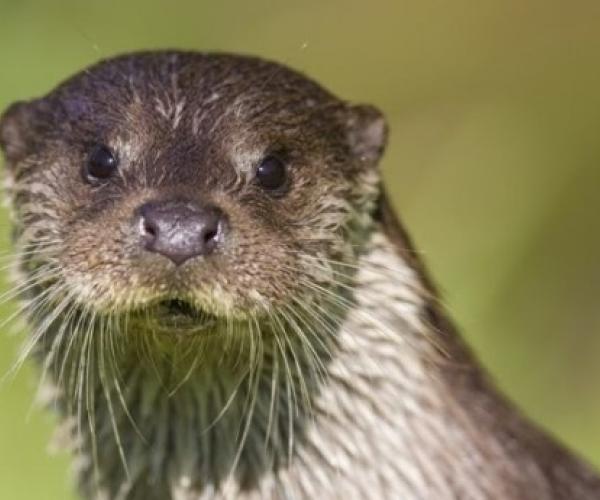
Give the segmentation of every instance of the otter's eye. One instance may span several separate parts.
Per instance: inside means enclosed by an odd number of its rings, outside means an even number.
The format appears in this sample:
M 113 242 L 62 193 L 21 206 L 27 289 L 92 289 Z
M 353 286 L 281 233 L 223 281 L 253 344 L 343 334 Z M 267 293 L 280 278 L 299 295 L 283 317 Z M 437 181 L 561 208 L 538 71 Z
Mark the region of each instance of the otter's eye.
M 108 179 L 116 170 L 118 165 L 118 161 L 115 154 L 107 147 L 103 145 L 96 145 L 93 149 L 88 157 L 84 170 L 84 177 L 89 181 L 96 181 Z
M 287 177 L 286 167 L 283 161 L 275 156 L 270 155 L 263 158 L 256 170 L 256 178 L 261 187 L 268 190 L 275 190 L 281 188 L 285 184 Z

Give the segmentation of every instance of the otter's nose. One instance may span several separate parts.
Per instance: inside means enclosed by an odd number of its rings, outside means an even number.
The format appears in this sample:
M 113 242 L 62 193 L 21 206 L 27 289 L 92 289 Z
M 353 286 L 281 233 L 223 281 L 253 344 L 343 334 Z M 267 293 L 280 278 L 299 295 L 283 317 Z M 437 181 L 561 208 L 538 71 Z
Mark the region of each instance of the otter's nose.
M 216 248 L 223 237 L 225 226 L 225 216 L 216 206 L 207 206 L 201 207 L 194 204 L 178 201 L 168 202 L 150 202 L 143 205 L 139 208 L 139 229 L 146 249 L 160 254 L 168 258 L 177 265 L 181 265 L 187 260 L 195 256 L 211 254 Z

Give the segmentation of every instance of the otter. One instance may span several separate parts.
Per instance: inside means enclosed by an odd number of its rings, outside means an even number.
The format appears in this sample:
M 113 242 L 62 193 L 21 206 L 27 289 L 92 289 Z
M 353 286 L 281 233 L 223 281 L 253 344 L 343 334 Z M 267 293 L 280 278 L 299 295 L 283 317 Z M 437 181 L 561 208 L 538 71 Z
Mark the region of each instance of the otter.
M 222 499 L 600 499 L 600 479 L 593 469 L 520 414 L 495 387 L 459 337 L 386 195 L 377 166 L 386 146 L 387 124 L 375 106 L 346 103 L 303 75 L 281 65 L 250 56 L 172 51 L 134 53 L 102 61 L 67 80 L 45 97 L 12 105 L 0 120 L 0 142 L 6 161 L 7 189 L 13 215 L 18 277 L 15 287 L 31 330 L 27 350 L 36 358 L 52 404 L 60 416 L 65 444 L 72 450 L 80 494 L 87 499 L 177 500 Z

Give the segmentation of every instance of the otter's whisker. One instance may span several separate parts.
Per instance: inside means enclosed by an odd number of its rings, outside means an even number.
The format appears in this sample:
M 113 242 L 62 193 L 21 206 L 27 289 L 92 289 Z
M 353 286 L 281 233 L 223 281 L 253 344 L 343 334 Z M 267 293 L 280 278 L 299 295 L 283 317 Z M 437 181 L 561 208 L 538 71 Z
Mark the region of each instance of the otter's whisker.
M 301 342 L 302 348 L 305 354 L 310 369 L 314 374 L 314 378 L 321 384 L 326 383 L 327 371 L 323 361 L 323 356 L 317 352 L 314 345 L 308 337 L 309 334 L 314 338 L 316 342 L 322 346 L 324 345 L 321 336 L 326 335 L 330 335 L 328 331 L 322 331 L 320 336 L 306 319 L 301 317 L 299 313 L 292 307 L 286 304 L 285 308 L 288 312 L 288 317 L 292 327 L 296 333 Z
M 3 377 L 2 382 L 8 378 L 14 376 L 20 369 L 33 350 L 38 344 L 40 340 L 47 332 L 48 327 L 56 320 L 68 302 L 64 302 L 62 307 L 58 307 L 44 319 L 44 320 L 29 337 L 22 349 L 17 359 L 9 370 Z M 27 308 L 33 306 L 28 313 L 31 317 L 44 309 L 46 305 L 54 301 L 61 292 L 61 287 L 49 287 L 16 312 L 20 314 Z M 9 321 L 13 319 L 15 315 L 11 315 L 8 320 Z
M 81 375 L 81 381 L 80 392 L 78 396 L 80 407 L 78 410 L 78 419 L 82 419 L 84 415 L 84 409 L 88 427 L 92 450 L 92 457 L 93 475 L 98 489 L 101 483 L 99 464 L 96 419 L 95 369 L 93 367 L 95 359 L 94 354 L 94 350 L 98 326 L 96 323 L 97 312 L 93 312 L 86 333 L 86 344 L 82 350 L 81 354 L 84 358 Z M 80 440 L 84 438 L 81 428 L 79 426 L 79 432 Z M 80 421 L 78 425 L 82 425 Z
M 271 352 L 271 358 L 273 365 L 271 372 L 270 397 L 269 404 L 268 417 L 266 429 L 264 446 L 266 448 L 271 439 L 272 431 L 277 435 L 278 429 L 273 427 L 273 423 L 275 415 L 278 393 L 279 381 L 279 358 L 276 353 Z
M 99 352 L 99 369 L 100 383 L 108 408 L 110 420 L 118 452 L 127 477 L 129 480 L 129 469 L 120 435 L 115 412 L 112 400 L 112 395 L 109 386 L 106 368 L 105 352 L 107 348 L 106 344 L 109 340 L 110 334 L 114 325 L 112 324 L 101 329 Z M 113 372 L 113 381 L 118 378 Z M 112 319 L 112 314 L 108 319 Z
M 43 283 L 54 281 L 59 276 L 58 272 L 53 270 L 52 268 L 45 267 L 42 268 L 24 281 L 4 292 L 0 296 L 0 304 L 2 304 L 28 292 L 37 287 L 41 287 Z M 4 325 L 1 323 L 0 327 Z
M 84 325 L 90 311 L 88 306 L 85 306 L 77 310 L 78 315 L 76 323 L 70 332 L 70 337 L 65 351 L 63 355 L 63 359 L 60 366 L 57 382 L 59 387 L 66 387 L 66 392 L 71 396 L 72 396 L 71 392 L 75 390 L 74 386 L 76 377 L 76 368 L 77 364 L 75 360 L 71 360 L 71 355 L 76 353 L 74 350 L 74 345 L 78 342 L 83 343 L 83 339 L 79 338 L 84 336 L 82 325 Z M 64 376 L 70 361 L 73 361 L 67 374 L 67 379 L 63 385 Z M 69 407 L 71 404 L 72 398 L 68 398 L 67 400 Z
M 119 368 L 119 359 L 117 354 L 123 354 L 117 352 L 118 347 L 115 347 L 115 336 L 117 336 L 121 345 L 123 336 L 127 331 L 127 321 L 128 315 L 125 319 L 124 331 L 121 331 L 119 319 L 115 317 L 113 322 L 114 328 L 109 329 L 109 340 L 110 348 L 109 364 L 111 371 L 112 384 L 114 388 L 121 407 L 132 427 L 143 443 L 147 443 L 146 439 L 139 428 L 131 413 L 121 386 L 121 374 Z
M 254 336 L 253 328 L 256 327 L 256 335 L 259 342 L 258 347 L 259 351 L 256 355 L 258 360 L 252 369 L 248 379 L 250 399 L 249 407 L 245 410 L 246 415 L 245 424 L 238 442 L 238 448 L 230 468 L 231 473 L 235 472 L 242 455 L 246 441 L 248 437 L 253 419 L 258 393 L 258 387 L 260 380 L 259 371 L 262 366 L 264 351 L 260 342 L 261 333 L 260 326 L 254 315 L 250 323 L 250 331 L 252 336 Z
M 73 301 L 68 289 L 62 303 L 69 309 L 63 313 L 64 319 L 55 335 L 47 355 L 43 362 L 41 375 L 38 387 L 38 395 L 42 389 L 45 383 L 48 372 L 52 367 L 56 372 L 57 361 L 57 357 L 61 351 L 64 343 L 65 336 L 70 333 L 71 321 L 77 310 L 76 304 Z M 59 397 L 59 388 L 56 389 L 54 397 L 54 404 L 56 408 Z M 61 303 L 56 309 L 62 311 L 63 307 Z M 55 377 L 58 374 L 54 373 Z
M 306 409 L 306 412 L 302 411 L 296 415 L 298 416 L 305 413 L 310 414 L 312 413 L 310 394 L 307 383 L 296 347 L 292 342 L 291 336 L 287 332 L 283 337 L 289 348 L 295 368 L 300 390 L 301 401 Z M 293 319 L 289 317 L 286 309 L 282 309 L 280 313 L 283 318 L 286 325 L 290 325 L 297 335 L 301 346 L 305 348 L 303 341 L 305 338 L 301 330 L 296 330 L 296 325 Z

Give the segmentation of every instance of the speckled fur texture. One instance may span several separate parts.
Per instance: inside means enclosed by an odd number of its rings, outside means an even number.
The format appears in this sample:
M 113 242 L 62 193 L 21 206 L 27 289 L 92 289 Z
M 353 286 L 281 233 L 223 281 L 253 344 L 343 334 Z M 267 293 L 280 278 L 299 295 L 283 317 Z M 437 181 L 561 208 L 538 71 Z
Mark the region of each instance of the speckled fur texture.
M 343 102 L 302 75 L 277 64 L 243 56 L 166 51 L 133 54 L 104 61 L 76 75 L 43 98 L 10 106 L 0 121 L 0 143 L 6 159 L 7 192 L 13 210 L 15 245 L 19 253 L 15 289 L 32 330 L 24 352 L 39 359 L 46 398 L 62 419 L 61 437 L 72 451 L 80 492 L 86 499 L 179 500 L 220 499 L 600 499 L 600 478 L 585 464 L 521 416 L 494 388 L 455 332 L 382 189 L 377 165 L 386 143 L 386 122 L 374 107 Z M 195 257 L 178 266 L 141 246 L 134 213 L 143 202 L 171 200 L 215 204 L 227 215 L 230 229 L 223 244 L 212 255 Z M 183 300 L 215 319 L 208 330 L 191 335 L 156 330 L 152 321 L 155 303 L 167 299 Z M 107 145 L 119 156 L 119 175 L 96 186 L 86 183 L 80 171 L 95 144 Z M 284 190 L 267 194 L 254 180 L 258 162 L 271 153 L 284 160 L 289 178 Z

